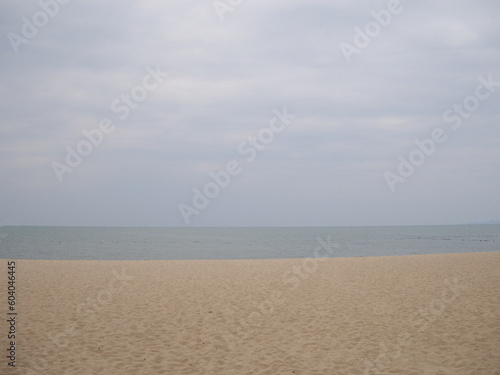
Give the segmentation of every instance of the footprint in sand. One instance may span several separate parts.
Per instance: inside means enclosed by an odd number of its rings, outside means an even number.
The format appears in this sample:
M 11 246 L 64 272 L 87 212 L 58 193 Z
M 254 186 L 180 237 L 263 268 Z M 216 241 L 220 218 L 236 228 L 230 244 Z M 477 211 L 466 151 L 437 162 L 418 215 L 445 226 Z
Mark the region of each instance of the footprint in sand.
M 441 366 L 430 365 L 426 365 L 425 367 L 425 371 L 422 375 L 450 375 L 457 374 L 457 373 L 456 369 L 453 369 L 449 367 Z

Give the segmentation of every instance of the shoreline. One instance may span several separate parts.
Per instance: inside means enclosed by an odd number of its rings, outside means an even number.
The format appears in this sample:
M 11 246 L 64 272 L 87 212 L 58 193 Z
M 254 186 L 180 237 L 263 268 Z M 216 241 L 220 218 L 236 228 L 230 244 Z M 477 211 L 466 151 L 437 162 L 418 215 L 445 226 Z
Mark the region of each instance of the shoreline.
M 381 258 L 404 257 L 414 257 L 439 256 L 448 255 L 452 256 L 456 255 L 479 254 L 491 254 L 500 253 L 500 250 L 492 250 L 490 251 L 477 251 L 463 252 L 441 253 L 405 254 L 383 255 L 375 255 L 343 256 L 335 256 L 325 257 L 321 256 L 315 257 L 291 258 L 246 258 L 206 259 L 43 259 L 21 258 L 0 258 L 0 262 L 4 262 L 12 260 L 17 261 L 54 262 L 141 262 L 145 263 L 150 262 L 217 262 L 236 261 L 234 262 L 247 261 L 298 261 L 306 259 L 316 259 L 320 261 L 324 259 L 354 259 Z
M 16 340 L 16 369 L 0 362 L 7 374 L 51 373 L 158 374 L 361 374 L 393 373 L 398 374 L 494 374 L 500 367 L 500 338 L 496 332 L 500 318 L 500 252 L 376 256 L 372 257 L 220 260 L 146 260 L 142 261 L 82 260 L 16 260 L 17 335 Z M 7 301 L 6 278 L 0 281 L 0 301 Z M 7 260 L 0 260 L 0 274 L 7 275 Z M 0 332 L 8 332 L 7 319 L 1 319 Z M 0 340 L 0 348 L 9 348 L 6 336 Z M 0 313 L 5 317 L 7 304 L 0 304 Z

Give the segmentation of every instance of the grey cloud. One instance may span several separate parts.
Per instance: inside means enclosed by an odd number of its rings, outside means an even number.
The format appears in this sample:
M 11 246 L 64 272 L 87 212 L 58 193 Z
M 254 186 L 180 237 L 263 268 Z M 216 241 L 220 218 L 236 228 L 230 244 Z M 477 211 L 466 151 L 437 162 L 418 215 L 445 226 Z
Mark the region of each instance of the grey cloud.
M 31 17 L 39 8 L 38 4 L 5 2 L 0 5 L 0 70 L 2 74 L 0 89 L 1 215 L 16 224 L 133 225 L 184 225 L 176 205 L 192 199 L 192 189 L 209 181 L 208 172 L 221 169 L 231 159 L 239 160 L 244 171 L 197 217 L 194 225 L 346 225 L 431 224 L 479 221 L 497 218 L 499 208 L 494 195 L 500 183 L 496 173 L 499 160 L 498 91 L 454 132 L 443 120 L 443 112 L 473 93 L 479 77 L 491 74 L 500 82 L 500 29 L 493 16 L 499 12 L 499 5 L 489 1 L 448 3 L 401 1 L 404 10 L 348 64 L 339 47 L 340 42 L 353 43 L 354 30 L 372 20 L 371 11 L 387 8 L 387 1 L 276 1 L 241 2 L 221 23 L 210 1 L 161 2 L 70 2 L 15 55 L 6 33 L 20 31 L 22 16 Z M 392 195 L 383 178 L 384 171 L 397 167 L 398 157 L 413 151 L 415 139 L 425 139 L 436 126 L 448 129 L 449 140 Z M 59 184 L 50 165 L 54 161 L 64 162 L 67 147 L 74 147 L 83 139 L 82 130 L 95 128 L 103 117 L 111 118 L 116 129 Z M 237 151 L 238 145 L 270 123 L 273 108 L 286 108 L 298 118 L 249 164 Z M 159 64 L 170 76 L 122 121 L 111 109 L 111 102 L 140 84 L 147 67 Z

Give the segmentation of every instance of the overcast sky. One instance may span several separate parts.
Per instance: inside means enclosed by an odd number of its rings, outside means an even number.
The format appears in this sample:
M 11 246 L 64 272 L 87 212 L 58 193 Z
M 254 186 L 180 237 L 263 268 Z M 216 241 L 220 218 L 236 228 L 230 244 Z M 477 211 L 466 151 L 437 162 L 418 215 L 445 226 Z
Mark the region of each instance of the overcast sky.
M 500 3 L 495 1 L 390 1 L 276 0 L 220 1 L 119 1 L 75 0 L 62 3 L 6 0 L 0 2 L 0 225 L 160 226 L 326 226 L 456 224 L 500 218 L 500 86 Z M 225 170 L 230 163 L 233 174 L 216 189 L 210 174 Z M 249 144 L 247 138 L 260 134 L 265 141 Z M 83 135 L 85 130 L 94 134 L 94 145 Z M 421 148 L 414 142 L 429 139 Z M 286 111 L 284 120 L 275 116 Z

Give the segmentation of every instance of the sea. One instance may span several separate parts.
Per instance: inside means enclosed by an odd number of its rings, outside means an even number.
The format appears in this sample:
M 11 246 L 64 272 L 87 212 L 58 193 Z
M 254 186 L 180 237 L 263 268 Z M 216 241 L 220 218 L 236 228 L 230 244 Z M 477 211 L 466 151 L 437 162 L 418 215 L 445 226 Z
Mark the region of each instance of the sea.
M 264 259 L 311 258 L 315 256 L 315 250 L 321 241 L 334 245 L 330 257 L 358 257 L 421 254 L 479 252 L 500 251 L 500 225 L 453 225 L 449 226 L 396 226 L 374 227 L 330 227 L 202 228 L 58 227 L 0 226 L 0 259 L 86 260 L 159 260 L 222 259 Z

